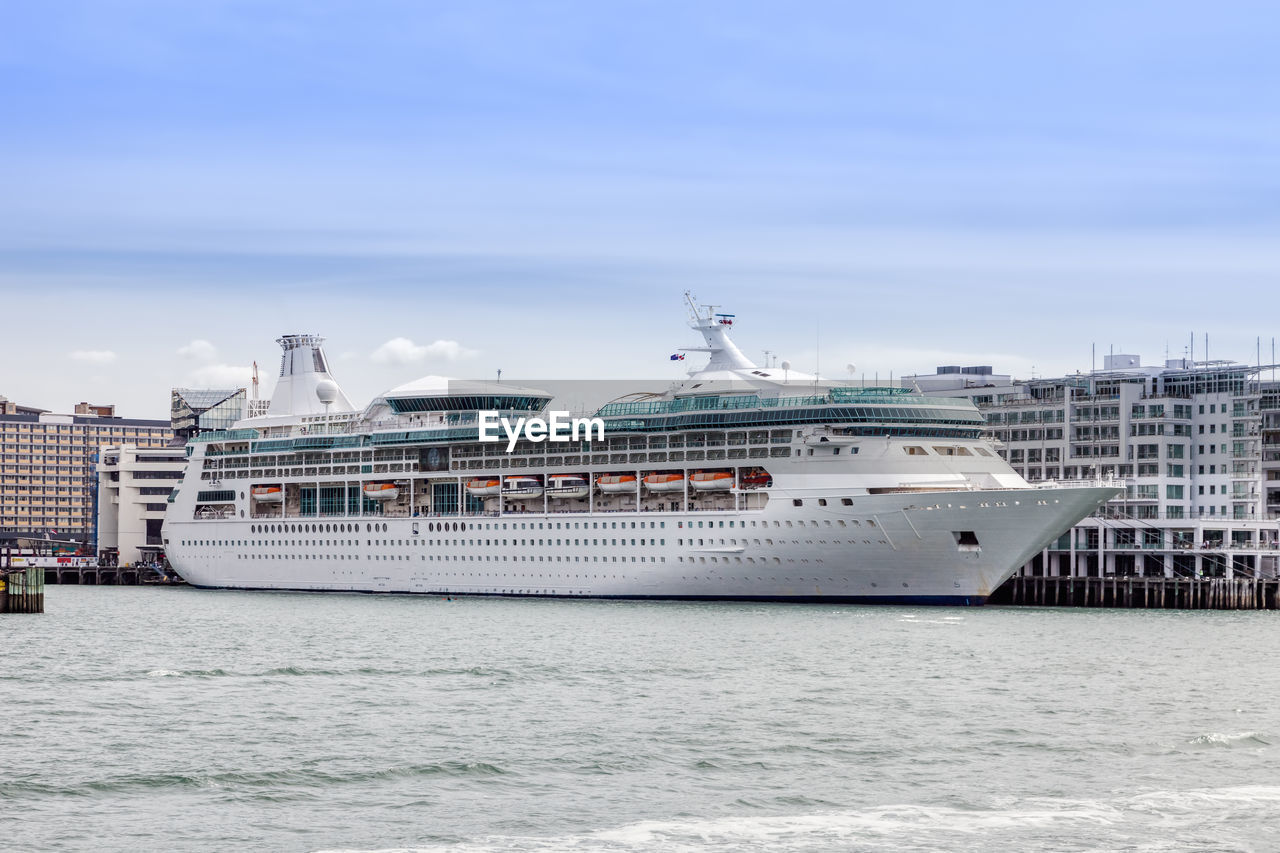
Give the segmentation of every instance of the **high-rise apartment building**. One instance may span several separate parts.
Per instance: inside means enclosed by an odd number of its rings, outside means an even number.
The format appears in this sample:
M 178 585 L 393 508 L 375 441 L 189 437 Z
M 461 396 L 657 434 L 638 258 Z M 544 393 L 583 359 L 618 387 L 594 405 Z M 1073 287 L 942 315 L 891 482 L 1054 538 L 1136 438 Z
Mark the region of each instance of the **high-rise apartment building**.
M 115 418 L 114 407 L 78 404 L 74 414 L 57 414 L 14 404 L 0 397 L 0 535 L 7 539 L 50 536 L 78 541 L 93 548 L 97 477 L 95 465 L 102 448 L 129 443 L 141 448 L 166 447 L 174 437 L 169 421 Z
M 1030 482 L 1122 479 L 1126 492 L 1059 539 L 1024 569 L 1024 573 L 1079 576 L 1142 575 L 1276 576 L 1280 562 L 1280 384 L 1267 379 L 1272 369 L 1219 361 L 1168 360 L 1160 367 L 1143 366 L 1138 355 L 1108 355 L 1102 370 L 1056 378 L 1019 381 L 992 374 L 990 368 L 940 368 L 934 375 L 905 377 L 931 395 L 970 397 L 986 416 L 989 432 L 1014 470 Z

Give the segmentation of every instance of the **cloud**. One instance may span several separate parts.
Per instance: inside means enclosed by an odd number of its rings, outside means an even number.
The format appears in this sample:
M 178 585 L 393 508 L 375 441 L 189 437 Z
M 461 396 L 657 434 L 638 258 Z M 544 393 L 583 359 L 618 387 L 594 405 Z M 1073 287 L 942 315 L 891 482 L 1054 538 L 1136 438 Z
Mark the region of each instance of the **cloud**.
M 196 388 L 247 388 L 251 386 L 252 374 L 252 367 L 222 364 L 209 364 L 200 367 L 188 374 L 184 382 L 184 386 Z
M 470 358 L 478 354 L 475 350 L 467 349 L 454 340 L 437 340 L 427 345 L 420 345 L 407 338 L 398 337 L 389 340 L 376 349 L 370 356 L 371 360 L 378 363 L 407 364 L 418 363 L 431 358 L 441 358 L 448 361 Z
M 206 340 L 200 339 L 194 339 L 189 343 L 177 349 L 177 353 L 180 357 L 202 361 L 212 361 L 217 355 L 217 351 L 213 344 Z
M 114 362 L 117 358 L 117 354 L 109 350 L 77 350 L 69 353 L 69 357 L 73 360 L 97 364 L 106 364 Z

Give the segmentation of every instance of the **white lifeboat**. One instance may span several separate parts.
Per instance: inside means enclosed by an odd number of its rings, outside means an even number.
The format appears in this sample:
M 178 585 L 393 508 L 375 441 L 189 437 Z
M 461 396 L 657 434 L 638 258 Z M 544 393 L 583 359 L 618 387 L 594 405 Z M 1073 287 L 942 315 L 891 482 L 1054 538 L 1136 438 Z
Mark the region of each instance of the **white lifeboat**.
M 363 488 L 363 494 L 365 498 L 377 501 L 385 501 L 397 499 L 398 494 L 398 487 L 393 483 L 367 483 Z
M 717 471 L 697 472 L 690 476 L 690 486 L 698 491 L 726 491 L 732 489 L 734 482 L 734 478 L 732 472 Z
M 554 499 L 584 499 L 589 495 L 590 487 L 586 478 L 580 475 L 571 474 L 550 475 L 546 492 L 548 496 Z
M 637 479 L 634 474 L 614 474 L 599 476 L 596 481 L 601 492 L 612 494 L 625 493 L 634 493 Z
M 469 481 L 466 486 L 468 493 L 473 496 L 482 497 L 498 496 L 501 492 L 501 484 L 499 479 L 495 478 L 477 478 Z
M 682 473 L 662 472 L 657 472 L 646 475 L 643 482 L 649 491 L 655 493 L 661 493 L 684 492 L 684 477 Z
M 526 476 L 507 477 L 502 485 L 501 494 L 504 499 L 521 501 L 535 499 L 541 497 L 544 491 L 542 484 L 537 478 Z
M 284 494 L 282 486 L 276 485 L 261 485 L 252 487 L 251 493 L 254 500 L 263 503 L 277 503 L 282 502 Z

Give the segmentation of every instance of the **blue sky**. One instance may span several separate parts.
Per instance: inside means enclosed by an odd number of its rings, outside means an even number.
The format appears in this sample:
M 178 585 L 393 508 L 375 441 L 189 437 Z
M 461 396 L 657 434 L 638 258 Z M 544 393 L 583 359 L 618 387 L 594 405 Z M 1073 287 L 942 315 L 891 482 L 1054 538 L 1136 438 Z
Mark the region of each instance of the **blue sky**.
M 514 3 L 136 2 L 9 4 L 0 49 L 0 395 L 63 411 L 80 398 L 117 402 L 126 414 L 163 416 L 171 384 L 227 383 L 252 361 L 274 363 L 277 333 L 309 330 L 327 335 L 338 376 L 355 401 L 423 373 L 648 377 L 678 370 L 665 356 L 690 342 L 679 302 L 685 288 L 739 313 L 738 342 L 750 356 L 768 349 L 812 370 L 820 340 L 823 371 L 913 372 L 950 362 L 989 363 L 1023 376 L 1088 369 L 1090 346 L 1181 357 L 1190 333 L 1210 334 L 1211 356 L 1252 360 L 1258 335 L 1267 359 L 1280 305 L 1280 65 L 1273 43 L 1280 12 L 1265 3 Z

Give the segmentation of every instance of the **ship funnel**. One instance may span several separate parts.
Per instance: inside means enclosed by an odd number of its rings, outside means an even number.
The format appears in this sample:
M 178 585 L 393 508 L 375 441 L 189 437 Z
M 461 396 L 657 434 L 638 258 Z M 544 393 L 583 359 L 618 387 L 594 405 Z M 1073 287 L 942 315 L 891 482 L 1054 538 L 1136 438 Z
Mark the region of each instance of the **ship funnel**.
M 323 349 L 324 338 L 318 335 L 290 334 L 276 340 L 282 349 L 279 378 L 267 413 L 272 416 L 291 415 L 324 414 L 332 405 L 338 411 L 351 411 L 353 406 L 330 373 Z

